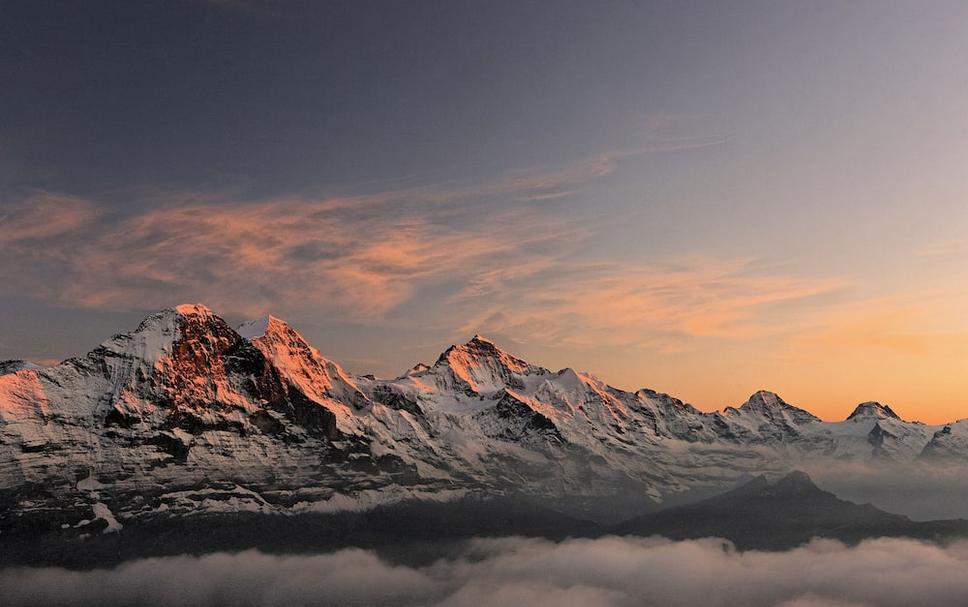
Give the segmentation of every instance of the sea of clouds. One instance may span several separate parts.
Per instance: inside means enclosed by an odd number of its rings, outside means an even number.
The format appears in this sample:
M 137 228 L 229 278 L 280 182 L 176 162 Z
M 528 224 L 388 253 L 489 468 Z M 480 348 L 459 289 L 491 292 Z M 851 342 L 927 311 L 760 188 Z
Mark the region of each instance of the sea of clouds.
M 129 562 L 114 569 L 79 572 L 53 568 L 6 569 L 0 572 L 0 596 L 5 606 L 36 605 L 296 606 L 303 605 L 368 605 L 472 607 L 547 606 L 564 607 L 684 606 L 749 606 L 814 607 L 942 605 L 968 605 L 968 541 L 941 546 L 904 539 L 874 539 L 853 547 L 822 539 L 786 552 L 736 552 L 728 542 L 714 539 L 677 542 L 658 539 L 608 537 L 599 539 L 556 542 L 518 538 L 470 540 L 457 555 L 418 567 L 393 564 L 364 549 L 349 549 L 322 555 L 271 555 L 258 552 L 153 558 Z

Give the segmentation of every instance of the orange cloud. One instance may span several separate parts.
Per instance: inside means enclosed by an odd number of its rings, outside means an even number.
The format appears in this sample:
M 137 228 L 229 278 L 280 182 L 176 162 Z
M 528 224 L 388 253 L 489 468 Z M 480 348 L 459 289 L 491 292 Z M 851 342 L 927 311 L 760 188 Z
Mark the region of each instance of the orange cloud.
M 750 260 L 685 259 L 662 264 L 576 263 L 570 259 L 595 226 L 571 222 L 543 212 L 541 205 L 491 205 L 483 209 L 467 202 L 468 197 L 543 193 L 602 171 L 596 164 L 543 176 L 517 177 L 491 186 L 437 193 L 427 201 L 411 192 L 351 198 L 249 202 L 176 202 L 115 223 L 93 224 L 90 204 L 54 201 L 35 207 L 73 210 L 49 226 L 40 226 L 34 217 L 18 215 L 19 237 L 43 241 L 32 253 L 40 271 L 5 285 L 61 301 L 91 307 L 157 307 L 179 301 L 202 300 L 227 313 L 256 314 L 268 309 L 313 311 L 317 316 L 378 322 L 404 304 L 415 302 L 436 321 L 464 332 L 480 330 L 577 344 L 674 346 L 695 338 L 747 338 L 776 330 L 756 314 L 765 307 L 827 293 L 839 286 L 838 280 L 815 281 L 761 273 Z M 84 234 L 67 235 L 82 224 Z M 435 289 L 444 295 L 428 296 L 423 292 Z
M 183 300 L 202 300 L 228 312 L 250 313 L 299 305 L 346 318 L 377 319 L 410 299 L 417 290 L 437 282 L 467 283 L 496 268 L 533 267 L 562 254 L 560 243 L 579 239 L 585 230 L 562 219 L 542 216 L 536 203 L 570 195 L 614 170 L 614 153 L 600 155 L 557 169 L 516 172 L 485 183 L 416 188 L 364 196 L 242 202 L 197 196 L 176 198 L 129 218 L 97 218 L 97 205 L 81 199 L 47 194 L 4 205 L 6 211 L 0 217 L 0 246 L 4 247 L 0 268 L 6 278 L 0 288 L 9 293 L 26 294 L 68 304 L 95 307 L 153 307 Z
M 463 318 L 475 330 L 537 335 L 572 343 L 667 343 L 695 337 L 738 338 L 771 331 L 753 316 L 763 306 L 810 297 L 836 288 L 836 281 L 813 281 L 759 273 L 749 260 L 687 259 L 665 264 L 593 264 L 570 261 L 596 227 L 546 212 L 544 202 L 571 194 L 612 172 L 621 158 L 662 149 L 717 145 L 720 139 L 696 138 L 665 141 L 601 154 L 559 169 L 514 173 L 483 184 L 392 191 L 368 196 L 257 201 L 178 199 L 130 217 L 99 221 L 94 204 L 70 197 L 44 196 L 13 205 L 6 215 L 2 242 L 13 244 L 0 264 L 7 277 L 0 289 L 89 307 L 152 308 L 180 301 L 204 301 L 227 313 L 254 314 L 266 311 L 311 311 L 319 317 L 379 322 L 406 304 L 416 302 L 425 316 L 451 328 Z
M 7 247 L 25 247 L 36 241 L 47 239 L 79 230 L 92 222 L 96 215 L 96 206 L 90 202 L 76 197 L 49 193 L 40 193 L 17 202 L 4 204 L 0 212 L 0 245 Z
M 469 192 L 459 189 L 449 196 L 440 192 L 426 201 L 410 192 L 356 198 L 246 202 L 178 202 L 114 223 L 93 223 L 93 204 L 66 198 L 32 199 L 8 211 L 2 242 L 6 253 L 0 264 L 8 278 L 0 288 L 19 295 L 25 293 L 75 305 L 98 307 L 152 307 L 182 300 L 203 300 L 226 312 L 250 313 L 279 308 L 314 307 L 322 313 L 357 319 L 377 319 L 413 296 L 417 288 L 443 281 L 462 281 L 503 264 L 511 266 L 515 257 L 548 259 L 556 253 L 541 245 L 580 232 L 565 221 L 539 217 L 538 209 L 518 210 L 497 205 L 483 215 L 477 207 L 463 203 Z M 525 179 L 518 191 L 530 192 L 537 181 Z M 556 177 L 539 185 L 561 182 Z
M 300 300 L 348 317 L 377 318 L 409 298 L 421 282 L 464 273 L 491 260 L 498 260 L 545 236 L 529 233 L 501 215 L 490 218 L 487 230 L 455 228 L 417 215 L 381 218 L 370 213 L 343 212 L 341 204 L 328 201 L 305 201 L 195 205 L 152 211 L 127 222 L 78 251 L 63 297 L 87 305 L 136 305 L 147 296 L 205 300 L 224 310 L 246 312 Z
M 533 276 L 517 276 L 509 281 L 492 276 L 486 287 L 478 283 L 456 300 L 471 309 L 482 298 L 492 302 L 483 310 L 469 316 L 470 321 L 461 328 L 466 333 L 472 326 L 497 334 L 508 334 L 530 339 L 586 345 L 677 347 L 695 338 L 722 338 L 747 339 L 786 330 L 784 325 L 771 322 L 758 314 L 771 305 L 793 302 L 833 292 L 844 285 L 840 279 L 818 281 L 758 273 L 750 260 L 724 260 L 709 258 L 691 258 L 663 264 L 602 264 L 593 266 L 559 262 L 550 272 L 543 268 L 538 280 L 529 283 Z

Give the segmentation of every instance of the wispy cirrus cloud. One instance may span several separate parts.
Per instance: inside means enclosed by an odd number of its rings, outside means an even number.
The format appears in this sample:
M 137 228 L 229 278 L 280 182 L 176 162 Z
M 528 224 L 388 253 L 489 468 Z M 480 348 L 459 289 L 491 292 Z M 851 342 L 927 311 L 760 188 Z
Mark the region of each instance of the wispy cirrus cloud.
M 64 304 L 113 308 L 154 308 L 182 301 L 202 301 L 225 313 L 311 312 L 317 317 L 380 323 L 393 315 L 414 312 L 454 333 L 482 331 L 515 335 L 522 339 L 578 344 L 675 346 L 696 338 L 750 338 L 775 331 L 777 327 L 756 316 L 766 307 L 822 296 L 843 286 L 842 279 L 810 279 L 770 272 L 751 260 L 697 256 L 653 261 L 593 262 L 580 255 L 583 242 L 602 228 L 586 216 L 557 212 L 554 204 L 613 172 L 621 159 L 653 149 L 645 145 L 639 150 L 616 150 L 555 169 L 518 172 L 483 183 L 407 189 L 354 197 L 286 198 L 251 202 L 185 195 L 128 216 L 100 216 L 94 203 L 63 196 L 32 197 L 8 206 L 0 248 L 0 268 L 6 278 L 0 289 Z M 707 141 L 684 144 L 712 145 Z
M 544 214 L 538 203 L 571 193 L 611 171 L 597 161 L 581 162 L 559 170 L 521 172 L 484 183 L 391 191 L 369 196 L 275 199 L 252 202 L 183 195 L 128 217 L 100 217 L 95 202 L 48 194 L 5 203 L 0 218 L 0 267 L 5 278 L 1 290 L 68 304 L 95 307 L 143 307 L 183 300 L 203 300 L 228 312 L 250 313 L 301 301 L 325 313 L 374 320 L 410 298 L 421 286 L 439 281 L 459 280 L 483 267 L 512 266 L 516 256 L 532 266 L 558 255 L 552 243 L 579 240 L 585 231 L 579 224 Z
M 766 272 L 753 260 L 696 256 L 663 262 L 626 264 L 610 263 L 596 264 L 562 262 L 551 272 L 538 277 L 492 273 L 482 275 L 455 300 L 469 305 L 483 300 L 491 303 L 469 318 L 465 331 L 477 326 L 491 332 L 584 345 L 678 347 L 695 338 L 728 338 L 747 339 L 764 336 L 785 329 L 758 315 L 769 306 L 806 300 L 842 289 L 846 283 L 842 278 L 817 280 Z
M 23 251 L 32 243 L 41 243 L 46 239 L 51 239 L 75 232 L 92 224 L 97 215 L 97 205 L 87 200 L 76 197 L 51 193 L 37 193 L 15 203 L 7 203 L 0 207 L 0 242 L 12 247 L 16 242 L 20 245 L 17 250 Z
M 29 257 L 40 274 L 21 276 L 14 282 L 24 291 L 70 303 L 94 307 L 137 307 L 148 301 L 203 300 L 222 310 L 247 313 L 299 301 L 354 318 L 378 318 L 413 295 L 422 283 L 461 273 L 482 265 L 510 262 L 508 258 L 575 231 L 562 222 L 542 232 L 532 232 L 513 210 L 504 210 L 487 219 L 488 229 L 454 227 L 453 218 L 414 213 L 395 214 L 388 199 L 330 199 L 318 201 L 270 201 L 255 203 L 184 204 L 150 211 L 106 226 L 92 223 L 70 233 L 57 228 L 41 243 L 36 237 L 11 243 L 5 263 L 13 274 L 17 257 Z M 43 274 L 60 277 L 55 283 L 45 282 Z
M 423 307 L 446 309 L 447 322 L 458 331 L 482 330 L 544 340 L 611 345 L 668 344 L 690 337 L 751 337 L 769 329 L 753 317 L 764 306 L 812 297 L 840 287 L 839 280 L 816 281 L 761 272 L 751 260 L 696 257 L 653 264 L 575 262 L 573 253 L 596 227 L 545 213 L 540 206 L 493 208 L 483 217 L 477 209 L 409 203 L 388 196 L 359 199 L 287 200 L 180 204 L 156 209 L 105 226 L 89 221 L 81 230 L 74 220 L 42 237 L 7 243 L 3 264 L 12 276 L 19 259 L 29 257 L 34 270 L 5 282 L 6 288 L 76 305 L 95 307 L 144 307 L 146 302 L 203 301 L 224 312 L 250 314 L 272 309 L 313 309 L 323 315 L 359 320 L 378 320 L 405 303 L 422 298 Z M 447 285 L 451 294 L 436 298 L 422 296 L 422 291 Z

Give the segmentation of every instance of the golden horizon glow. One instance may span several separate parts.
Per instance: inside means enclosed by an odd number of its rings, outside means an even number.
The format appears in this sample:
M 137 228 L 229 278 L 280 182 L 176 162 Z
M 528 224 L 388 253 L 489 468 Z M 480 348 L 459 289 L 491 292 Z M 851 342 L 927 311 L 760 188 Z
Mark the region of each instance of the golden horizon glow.
M 157 38 L 160 46 L 129 44 L 118 54 L 114 29 L 95 40 L 85 33 L 113 21 L 85 13 L 89 26 L 52 28 L 47 14 L 28 15 L 9 72 L 16 94 L 0 98 L 0 305 L 0 357 L 51 359 L 80 353 L 142 313 L 196 300 L 237 321 L 270 312 L 291 321 L 327 356 L 357 372 L 393 375 L 478 332 L 539 365 L 587 369 L 618 387 L 661 389 L 708 411 L 740 403 L 761 387 L 826 419 L 843 419 L 859 401 L 884 401 L 906 418 L 935 423 L 968 416 L 968 86 L 968 3 L 747 4 L 704 11 L 683 3 L 576 6 L 553 16 L 536 6 L 490 6 L 474 24 L 445 12 L 388 25 L 367 10 L 341 12 L 306 5 L 267 20 L 184 5 L 149 26 L 129 13 L 131 40 Z M 352 18 L 354 27 L 324 37 L 304 24 Z M 360 53 L 359 31 L 372 31 L 395 49 Z M 198 24 L 215 24 L 206 38 L 193 33 Z M 67 48 L 96 48 L 76 57 Z

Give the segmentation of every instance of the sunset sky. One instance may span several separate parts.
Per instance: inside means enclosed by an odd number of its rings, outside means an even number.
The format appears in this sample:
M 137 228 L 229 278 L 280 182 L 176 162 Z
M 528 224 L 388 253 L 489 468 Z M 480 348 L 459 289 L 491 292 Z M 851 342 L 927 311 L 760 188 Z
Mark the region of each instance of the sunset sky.
M 298 2 L 246 0 L 107 2 L 0 1 L 0 358 L 27 358 L 48 363 L 85 352 L 114 332 L 132 329 L 146 313 L 184 302 L 203 302 L 234 323 L 269 312 L 286 319 L 325 354 L 355 372 L 394 375 L 479 332 L 532 363 L 591 371 L 620 388 L 652 387 L 709 410 L 738 404 L 763 387 L 828 419 L 843 419 L 860 400 L 880 400 L 907 418 L 937 423 L 968 415 L 968 2 L 957 1 L 755 2 Z

